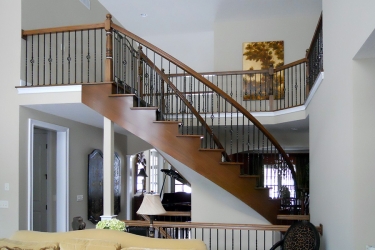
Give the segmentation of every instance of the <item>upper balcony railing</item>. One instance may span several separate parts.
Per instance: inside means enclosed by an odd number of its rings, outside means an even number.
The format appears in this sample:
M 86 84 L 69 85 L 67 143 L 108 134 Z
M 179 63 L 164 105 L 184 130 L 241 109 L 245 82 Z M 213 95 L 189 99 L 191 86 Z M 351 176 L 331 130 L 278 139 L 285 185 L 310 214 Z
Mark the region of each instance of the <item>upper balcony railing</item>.
M 305 58 L 275 69 L 271 67 L 267 70 L 240 71 L 218 72 L 210 72 L 200 73 L 204 77 L 226 93 L 249 111 L 254 112 L 274 111 L 303 105 L 307 97 L 306 74 L 306 64 L 307 60 Z M 183 74 L 171 74 L 170 77 L 175 78 L 177 82 L 186 82 L 189 77 Z M 224 105 L 217 105 L 223 110 Z M 216 97 L 213 102 L 217 102 Z
M 33 86 L 63 84 L 81 84 L 93 82 L 104 82 L 105 60 L 110 52 L 106 51 L 107 40 L 106 36 L 105 23 L 71 26 L 62 28 L 42 29 L 22 32 L 24 38 L 22 60 L 22 74 L 23 86 Z M 201 74 L 244 107 L 251 112 L 275 111 L 303 105 L 319 73 L 323 71 L 323 57 L 322 20 L 321 16 L 312 40 L 310 47 L 307 51 L 305 58 L 275 69 L 271 67 L 267 70 L 218 72 L 206 72 Z M 117 59 L 112 63 L 116 64 L 114 71 L 121 71 L 121 64 L 128 63 L 135 63 L 135 55 L 121 62 Z M 176 82 L 186 82 L 189 77 L 183 74 L 169 74 L 170 79 L 176 78 Z M 138 76 L 133 74 L 131 81 L 136 81 Z M 128 48 L 135 45 L 127 44 Z M 115 42 L 114 47 L 119 44 Z M 205 111 L 199 110 L 202 114 Z M 199 90 L 195 88 L 198 94 Z
M 306 57 L 308 61 L 308 76 L 307 83 L 309 87 L 309 90 L 311 90 L 319 74 L 324 71 L 323 64 L 323 16 L 321 15 L 318 22 L 312 41 L 310 46 L 306 53 Z
M 104 22 L 99 24 L 72 26 L 57 28 L 23 31 L 22 35 L 24 39 L 22 50 L 23 51 L 21 65 L 23 86 L 40 86 L 70 84 L 77 84 L 97 82 L 104 82 L 104 77 L 106 50 L 106 33 L 104 29 Z

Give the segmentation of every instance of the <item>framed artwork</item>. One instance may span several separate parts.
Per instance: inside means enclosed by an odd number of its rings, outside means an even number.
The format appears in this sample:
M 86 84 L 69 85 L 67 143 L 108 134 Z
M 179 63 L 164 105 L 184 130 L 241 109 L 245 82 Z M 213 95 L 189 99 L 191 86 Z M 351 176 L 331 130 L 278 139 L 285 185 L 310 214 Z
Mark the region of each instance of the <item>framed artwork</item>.
M 284 65 L 284 41 L 267 41 L 265 42 L 247 42 L 243 43 L 243 70 L 262 70 L 269 69 L 271 64 L 275 68 Z M 243 74 L 243 100 L 269 100 L 269 95 L 273 95 L 275 100 L 284 98 L 284 76 L 278 74 L 277 77 L 271 78 L 267 72 L 262 74 Z

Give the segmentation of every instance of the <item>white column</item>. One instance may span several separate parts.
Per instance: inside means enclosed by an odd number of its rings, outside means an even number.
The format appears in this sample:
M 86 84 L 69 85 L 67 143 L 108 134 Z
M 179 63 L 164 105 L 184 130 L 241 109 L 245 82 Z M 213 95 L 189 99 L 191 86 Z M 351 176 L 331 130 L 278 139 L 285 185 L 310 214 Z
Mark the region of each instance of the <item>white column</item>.
M 127 155 L 126 158 L 127 158 L 126 163 L 126 178 L 125 176 L 126 182 L 126 188 L 127 186 L 125 193 L 126 191 L 126 218 L 127 220 L 131 220 L 132 214 L 132 200 L 134 192 L 133 187 L 133 166 L 132 155 Z
M 104 116 L 103 147 L 103 214 L 101 217 L 102 220 L 106 220 L 111 219 L 116 217 L 118 215 L 114 215 L 114 179 L 113 181 L 114 169 L 113 167 L 114 163 L 114 123 L 110 120 Z
M 164 167 L 163 163 L 164 159 L 161 154 L 157 151 L 158 157 L 158 188 L 157 192 L 160 194 L 164 178 L 164 176 L 165 174 L 160 170 L 164 168 Z

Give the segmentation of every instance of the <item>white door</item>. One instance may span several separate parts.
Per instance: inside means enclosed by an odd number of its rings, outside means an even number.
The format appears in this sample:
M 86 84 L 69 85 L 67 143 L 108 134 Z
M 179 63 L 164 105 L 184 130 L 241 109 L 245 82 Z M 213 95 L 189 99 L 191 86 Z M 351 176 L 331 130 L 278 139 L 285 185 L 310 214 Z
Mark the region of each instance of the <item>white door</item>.
M 47 131 L 41 129 L 35 128 L 34 131 L 33 159 L 33 230 L 36 231 L 47 232 L 47 179 Z

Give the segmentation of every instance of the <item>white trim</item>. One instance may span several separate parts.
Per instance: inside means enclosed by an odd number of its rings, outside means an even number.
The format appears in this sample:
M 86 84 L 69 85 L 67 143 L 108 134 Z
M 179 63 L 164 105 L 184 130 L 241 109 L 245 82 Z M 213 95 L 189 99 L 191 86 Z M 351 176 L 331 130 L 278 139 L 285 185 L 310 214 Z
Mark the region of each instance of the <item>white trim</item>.
M 274 117 L 282 115 L 289 114 L 305 110 L 305 106 L 303 105 L 295 107 L 289 108 L 288 108 L 281 110 L 269 112 L 249 112 L 255 117 Z
M 104 215 L 100 216 L 101 218 L 101 220 L 109 220 L 113 219 L 117 217 L 117 215 Z
M 320 72 L 320 73 L 315 81 L 315 82 L 311 90 L 310 91 L 309 95 L 304 105 L 306 109 L 307 108 L 312 99 L 316 92 L 319 87 L 323 81 L 324 77 L 324 72 Z
M 56 162 L 56 232 L 62 232 L 69 231 L 69 159 L 69 128 L 64 127 L 36 120 L 29 119 L 28 136 L 28 214 L 27 212 L 28 219 L 27 224 L 28 230 L 33 230 L 33 203 L 32 199 L 33 195 L 33 155 L 34 127 L 38 127 L 50 130 L 56 131 L 57 135 Z
M 46 87 L 40 86 L 36 87 L 22 88 L 17 88 L 18 94 L 25 94 L 44 93 L 50 93 L 69 92 L 74 92 L 81 91 L 82 89 L 82 85 L 67 85 L 63 86 L 44 86 Z

